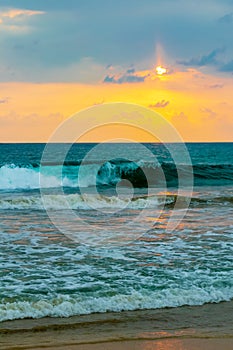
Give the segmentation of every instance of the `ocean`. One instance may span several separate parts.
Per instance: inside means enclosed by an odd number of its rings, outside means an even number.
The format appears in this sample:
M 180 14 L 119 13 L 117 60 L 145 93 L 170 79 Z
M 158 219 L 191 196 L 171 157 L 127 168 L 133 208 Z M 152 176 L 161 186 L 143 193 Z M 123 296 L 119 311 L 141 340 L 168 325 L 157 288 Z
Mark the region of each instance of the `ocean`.
M 64 144 L 54 144 L 51 158 L 40 164 L 46 144 L 0 144 L 0 321 L 30 318 L 59 317 L 134 310 L 176 308 L 186 305 L 192 306 L 233 300 L 233 143 L 187 143 L 187 147 L 192 163 L 192 169 L 182 161 L 175 164 L 167 148 L 161 144 L 142 144 L 152 155 L 150 160 L 137 152 L 135 144 L 105 144 L 96 160 L 95 153 L 85 156 L 98 146 L 94 144 L 75 144 L 71 146 L 63 161 L 60 157 Z M 186 179 L 193 170 L 194 180 L 192 197 L 184 184 L 181 195 L 178 191 L 179 185 L 178 167 Z M 175 210 L 184 216 L 171 231 L 165 229 L 178 201 L 180 206 Z M 129 155 L 133 154 L 133 162 L 121 156 L 122 147 Z M 117 156 L 108 158 L 111 148 Z M 76 221 L 72 226 L 72 214 Z M 63 229 L 56 224 L 57 218 Z M 175 143 L 170 148 L 178 148 Z

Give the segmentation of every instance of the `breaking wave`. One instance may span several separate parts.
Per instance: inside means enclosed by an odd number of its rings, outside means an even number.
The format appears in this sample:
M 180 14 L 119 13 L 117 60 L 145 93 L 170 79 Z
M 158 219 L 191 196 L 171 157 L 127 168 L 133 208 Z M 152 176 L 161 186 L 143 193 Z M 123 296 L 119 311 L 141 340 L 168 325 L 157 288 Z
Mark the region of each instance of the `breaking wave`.
M 128 180 L 134 187 L 141 188 L 147 187 L 148 183 L 154 186 L 159 186 L 164 184 L 160 173 L 164 173 L 167 187 L 177 187 L 178 183 L 178 178 L 177 167 L 172 163 L 163 162 L 161 165 L 157 163 L 146 163 L 142 161 L 136 162 L 131 162 L 123 160 L 107 161 L 103 164 L 94 163 L 82 164 L 79 162 L 66 162 L 63 166 L 55 163 L 43 167 L 43 172 L 41 175 L 39 164 L 30 164 L 25 166 L 5 165 L 0 168 L 0 190 L 35 189 L 42 188 L 54 188 L 62 186 L 67 187 L 82 187 L 103 186 L 115 186 L 120 180 Z M 194 174 L 194 184 L 200 186 L 212 186 L 233 184 L 233 165 L 227 164 L 210 165 L 206 164 L 199 164 L 192 167 L 185 165 L 179 165 L 178 170 L 183 179 L 188 178 L 192 170 Z M 62 180 L 58 178 L 61 172 L 62 166 Z M 81 176 L 79 175 L 81 168 Z
M 215 302 L 228 301 L 232 299 L 233 293 L 232 288 L 224 287 L 220 290 L 212 287 L 200 288 L 193 286 L 193 288 L 184 289 L 177 287 L 161 291 L 156 291 L 152 292 L 144 291 L 139 292 L 135 291 L 128 295 L 118 294 L 114 296 L 97 297 L 82 298 L 80 297 L 76 299 L 68 296 L 62 296 L 51 300 L 27 301 L 22 301 L 0 304 L 0 321 L 28 318 L 57 317 L 68 317 L 76 315 L 80 315 L 101 312 L 118 312 L 126 310 L 153 309 L 169 307 L 177 307 L 185 305 L 201 305 L 205 303 L 211 303 Z
M 52 194 L 44 195 L 43 199 L 38 195 L 4 196 L 0 199 L 0 210 L 43 210 L 44 208 L 43 200 L 46 201 L 46 208 L 52 210 L 64 210 L 68 205 L 70 209 L 77 210 L 106 209 L 119 209 L 123 208 L 132 209 L 157 208 L 163 206 L 170 208 L 175 205 L 177 198 L 177 194 L 167 193 L 161 194 L 146 196 L 148 195 L 136 196 L 130 199 L 126 197 L 85 194 L 82 195 L 78 194 Z M 228 195 L 208 195 L 205 197 L 198 197 L 194 195 L 191 199 L 191 207 L 205 207 L 213 205 L 222 206 L 233 206 L 233 193 Z M 179 203 L 182 208 L 182 202 L 185 206 L 190 199 L 189 197 L 179 196 Z

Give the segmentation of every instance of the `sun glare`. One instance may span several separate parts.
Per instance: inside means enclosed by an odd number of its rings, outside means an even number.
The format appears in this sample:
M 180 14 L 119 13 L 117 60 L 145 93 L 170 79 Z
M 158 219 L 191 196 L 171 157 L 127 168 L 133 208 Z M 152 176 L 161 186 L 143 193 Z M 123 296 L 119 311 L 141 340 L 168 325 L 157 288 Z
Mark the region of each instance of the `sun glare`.
M 161 66 L 157 66 L 156 69 L 156 74 L 158 75 L 162 75 L 167 73 L 167 69 Z

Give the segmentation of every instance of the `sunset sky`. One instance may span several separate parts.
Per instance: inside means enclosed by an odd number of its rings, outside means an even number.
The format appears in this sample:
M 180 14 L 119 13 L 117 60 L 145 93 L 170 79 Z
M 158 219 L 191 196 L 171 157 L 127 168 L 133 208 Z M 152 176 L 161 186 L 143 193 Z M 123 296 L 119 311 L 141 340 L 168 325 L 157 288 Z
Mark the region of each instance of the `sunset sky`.
M 180 0 L 97 0 L 41 0 L 37 1 L 23 0 L 1 0 L 0 8 L 0 142 L 46 142 L 51 134 L 60 123 L 78 111 L 91 106 L 111 102 L 122 102 L 135 103 L 160 113 L 176 127 L 185 141 L 233 141 L 233 0 L 198 0 L 194 1 Z

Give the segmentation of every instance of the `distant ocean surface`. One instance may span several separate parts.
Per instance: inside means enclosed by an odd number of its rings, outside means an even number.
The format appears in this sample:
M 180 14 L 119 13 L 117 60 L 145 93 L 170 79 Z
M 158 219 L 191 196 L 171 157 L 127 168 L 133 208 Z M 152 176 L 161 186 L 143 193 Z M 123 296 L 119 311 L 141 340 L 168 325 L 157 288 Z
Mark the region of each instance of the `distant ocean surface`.
M 167 190 L 164 208 L 160 218 L 148 232 L 141 227 L 134 227 L 141 238 L 124 245 L 113 247 L 90 246 L 70 240 L 53 225 L 44 209 L 40 191 L 40 163 L 45 144 L 0 144 L 0 321 L 25 318 L 62 317 L 100 312 L 175 307 L 186 305 L 201 305 L 205 303 L 216 303 L 233 299 L 233 143 L 194 143 L 186 145 L 192 161 L 194 176 L 194 188 L 189 210 L 180 224 L 170 234 L 165 232 L 165 224 L 172 211 L 177 198 L 177 165 L 185 173 L 191 170 L 186 163 L 174 164 L 166 146 L 159 144 L 143 144 L 155 156 L 149 163 L 143 159 L 143 154 L 139 154 L 136 163 L 120 158 L 120 147 L 127 148 L 135 157 L 134 144 L 107 145 L 103 160 L 108 159 L 108 152 L 111 147 L 119 148 L 119 158 L 107 160 L 101 163 L 94 158 L 83 164 L 82 160 L 96 144 L 76 144 L 71 147 L 63 164 L 58 160 L 63 144 L 55 144 L 51 159 L 44 165 L 43 182 L 50 209 L 64 214 L 64 198 L 68 201 L 72 210 L 82 214 L 83 222 L 98 215 L 93 207 L 106 210 L 127 206 L 121 215 L 115 216 L 112 223 L 113 227 L 133 215 L 137 215 L 146 203 L 150 214 L 159 210 L 161 205 L 159 196 L 147 197 L 147 180 L 143 174 L 144 170 L 149 174 L 150 182 L 155 188 L 160 186 L 157 175 L 158 169 L 162 169 L 167 183 Z M 116 186 L 122 179 L 130 181 L 134 188 L 134 196 L 132 200 L 117 197 Z M 56 175 L 59 168 L 62 168 L 62 183 Z M 59 186 L 63 186 L 64 196 L 58 193 Z M 82 179 L 78 181 L 80 167 L 82 167 Z M 87 193 L 84 201 L 82 195 L 82 187 Z M 96 185 L 98 190 L 98 195 L 92 191 Z M 93 175 L 97 170 L 97 177 Z

